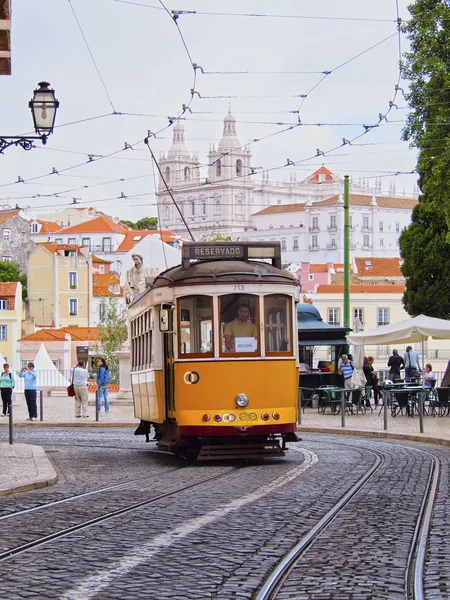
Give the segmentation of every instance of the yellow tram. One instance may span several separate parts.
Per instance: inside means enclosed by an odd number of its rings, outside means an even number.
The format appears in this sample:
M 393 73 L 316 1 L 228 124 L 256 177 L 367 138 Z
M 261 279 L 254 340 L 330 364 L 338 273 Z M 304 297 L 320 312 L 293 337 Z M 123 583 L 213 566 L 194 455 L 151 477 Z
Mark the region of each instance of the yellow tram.
M 295 433 L 298 413 L 298 347 L 295 303 L 299 301 L 300 285 L 294 277 L 281 269 L 280 242 L 225 242 L 205 243 L 185 242 L 182 251 L 182 264 L 159 274 L 152 286 L 135 298 L 129 308 L 132 356 L 132 386 L 135 416 L 142 421 L 135 434 L 149 434 L 151 424 L 155 429 L 158 446 L 172 452 L 201 459 L 259 456 L 283 456 L 286 442 L 299 440 Z

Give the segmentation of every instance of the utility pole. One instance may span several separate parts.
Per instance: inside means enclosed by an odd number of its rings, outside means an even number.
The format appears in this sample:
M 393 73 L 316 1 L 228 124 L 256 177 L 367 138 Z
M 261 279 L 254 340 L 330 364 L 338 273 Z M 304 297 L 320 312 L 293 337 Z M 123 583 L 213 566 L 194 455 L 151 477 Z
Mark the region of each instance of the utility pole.
M 350 232 L 349 187 L 349 176 L 345 174 L 344 179 L 344 307 L 343 324 L 348 333 L 350 329 Z

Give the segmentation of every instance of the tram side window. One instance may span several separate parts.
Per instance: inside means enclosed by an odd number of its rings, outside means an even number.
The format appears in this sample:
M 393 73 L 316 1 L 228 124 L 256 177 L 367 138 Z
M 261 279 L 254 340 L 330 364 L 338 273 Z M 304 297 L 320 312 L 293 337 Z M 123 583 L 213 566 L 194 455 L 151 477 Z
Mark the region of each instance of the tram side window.
M 150 368 L 152 359 L 152 340 L 151 309 L 146 312 L 146 313 L 135 318 L 131 323 L 131 339 L 132 361 L 132 369 L 136 371 Z
M 265 297 L 265 344 L 267 353 L 292 353 L 291 326 L 291 298 L 279 295 L 271 295 Z
M 213 356 L 213 330 L 212 326 L 213 304 L 212 297 L 208 296 L 188 296 L 179 299 L 178 304 L 179 332 L 179 355 L 183 357 L 195 355 L 209 356 Z
M 246 294 L 230 294 L 220 297 L 220 312 L 222 339 L 222 353 L 257 354 L 259 351 L 259 342 L 258 297 Z

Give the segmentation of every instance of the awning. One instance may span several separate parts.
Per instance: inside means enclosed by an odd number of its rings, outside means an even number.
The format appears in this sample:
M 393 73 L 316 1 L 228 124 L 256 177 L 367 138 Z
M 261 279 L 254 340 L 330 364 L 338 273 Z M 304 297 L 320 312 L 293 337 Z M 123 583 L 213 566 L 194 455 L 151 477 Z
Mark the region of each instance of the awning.
M 300 340 L 298 341 L 298 345 L 303 346 L 326 346 L 343 345 L 347 343 L 348 342 L 344 339 L 330 339 L 326 340 Z

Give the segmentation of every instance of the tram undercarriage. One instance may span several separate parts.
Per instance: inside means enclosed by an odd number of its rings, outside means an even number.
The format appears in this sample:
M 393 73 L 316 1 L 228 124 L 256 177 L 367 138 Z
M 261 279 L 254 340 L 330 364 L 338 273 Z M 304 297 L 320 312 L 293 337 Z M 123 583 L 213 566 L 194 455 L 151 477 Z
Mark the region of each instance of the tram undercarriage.
M 148 441 L 152 424 L 155 430 L 155 439 L 159 448 L 183 457 L 198 460 L 219 460 L 239 458 L 285 457 L 286 443 L 301 441 L 294 431 L 287 431 L 283 433 L 255 432 L 256 427 L 238 428 L 229 428 L 231 435 L 226 435 L 222 432 L 210 432 L 206 435 L 201 431 L 190 431 L 188 436 L 183 433 L 182 429 L 204 429 L 202 428 L 180 428 L 174 423 L 155 424 L 142 420 L 134 435 L 145 435 Z

